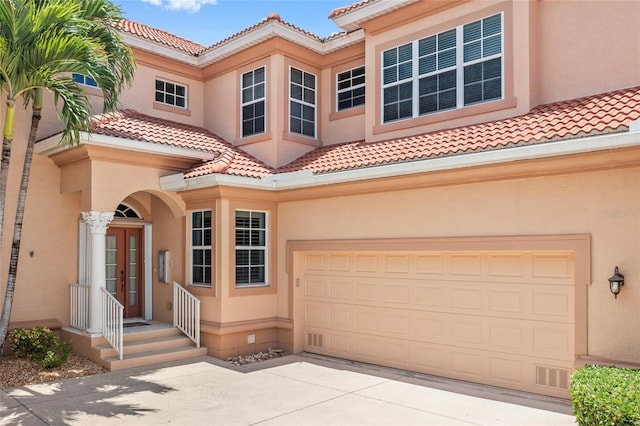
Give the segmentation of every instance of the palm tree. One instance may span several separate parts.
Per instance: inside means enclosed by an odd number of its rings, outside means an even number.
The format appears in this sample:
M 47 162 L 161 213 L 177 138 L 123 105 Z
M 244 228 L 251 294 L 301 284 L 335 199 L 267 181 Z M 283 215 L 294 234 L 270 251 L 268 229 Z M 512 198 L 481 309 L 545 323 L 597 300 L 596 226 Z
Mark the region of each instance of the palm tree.
M 89 76 L 97 82 L 103 93 L 105 111 L 113 110 L 117 105 L 118 96 L 125 85 L 132 81 L 135 67 L 133 55 L 116 30 L 116 24 L 121 18 L 121 10 L 107 0 L 2 0 L 0 4 L 0 84 L 7 99 L 0 166 L 0 241 L 1 245 L 9 160 L 13 141 L 16 102 L 22 96 L 25 107 L 32 106 L 32 121 L 29 133 L 17 203 L 5 296 L 0 322 L 0 354 L 5 343 L 11 311 L 17 271 L 23 218 L 34 145 L 43 105 L 43 91 L 48 90 L 53 93 L 56 106 L 61 104 L 59 114 L 64 124 L 62 142 L 68 144 L 79 143 L 80 131 L 86 128 L 90 122 L 91 104 L 81 87 L 70 77 L 70 73 L 79 73 Z

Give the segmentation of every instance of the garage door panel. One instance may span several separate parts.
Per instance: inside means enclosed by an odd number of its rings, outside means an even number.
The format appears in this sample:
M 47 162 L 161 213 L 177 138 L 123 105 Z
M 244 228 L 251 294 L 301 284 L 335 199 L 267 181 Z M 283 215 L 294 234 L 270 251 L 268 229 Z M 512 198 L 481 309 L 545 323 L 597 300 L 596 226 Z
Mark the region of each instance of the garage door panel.
M 446 313 L 424 312 L 391 308 L 364 307 L 345 304 L 324 304 L 317 302 L 306 302 L 306 323 L 308 327 L 324 328 L 328 331 L 332 331 L 349 334 L 403 339 L 425 343 L 433 343 L 477 349 L 487 348 L 492 351 L 559 359 L 572 360 L 573 355 L 573 328 L 571 324 L 564 324 L 514 319 L 501 319 Z
M 553 321 L 574 323 L 574 296 L 572 287 L 551 288 L 528 283 L 493 283 L 462 281 L 448 281 L 444 282 L 412 279 L 366 278 L 356 276 L 335 276 L 321 277 L 310 274 L 305 276 L 305 296 L 307 300 L 323 300 L 330 299 L 337 303 L 347 303 L 356 305 L 381 307 L 388 306 L 405 309 L 498 317 L 547 320 L 553 315 Z
M 482 264 L 483 264 L 481 255 L 451 255 L 450 264 L 452 276 L 476 276 L 478 277 L 482 275 Z
M 443 376 L 566 397 L 568 393 L 566 384 L 575 358 L 575 276 L 573 256 L 569 253 L 547 252 L 472 252 L 448 253 L 418 252 L 350 252 L 346 253 L 315 253 L 305 261 L 305 325 L 308 336 L 304 349 L 313 352 Z

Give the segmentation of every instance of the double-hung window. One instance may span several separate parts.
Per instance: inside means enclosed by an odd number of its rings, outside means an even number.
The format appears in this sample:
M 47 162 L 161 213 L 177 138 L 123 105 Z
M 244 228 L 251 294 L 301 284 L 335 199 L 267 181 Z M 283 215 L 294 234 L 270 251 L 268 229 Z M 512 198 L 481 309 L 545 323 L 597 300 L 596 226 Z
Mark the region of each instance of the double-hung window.
M 384 123 L 467 106 L 492 100 L 503 98 L 503 14 L 497 14 L 428 37 L 386 50 L 382 52 L 382 115 Z
M 316 76 L 298 69 L 291 67 L 290 72 L 290 132 L 313 138 L 316 138 Z
M 92 78 L 86 75 L 77 73 L 72 73 L 72 79 L 77 83 L 83 85 L 97 88 L 98 87 L 99 87 L 96 81 Z
M 365 103 L 365 67 L 361 66 L 350 70 L 339 73 L 336 76 L 337 80 L 336 84 L 337 90 L 337 105 L 336 110 L 340 111 L 362 105 Z
M 265 103 L 266 99 L 265 82 L 265 66 L 255 70 L 242 74 L 241 103 L 242 138 L 256 134 L 264 133 L 265 129 Z
M 155 101 L 159 103 L 173 106 L 186 109 L 187 107 L 187 87 L 179 84 L 167 81 L 156 79 L 155 82 Z
M 267 212 L 236 210 L 235 215 L 236 257 L 235 267 L 236 273 L 236 287 L 242 287 L 263 286 L 268 285 L 267 278 Z
M 212 210 L 191 211 L 191 281 L 192 285 L 210 287 L 212 283 Z

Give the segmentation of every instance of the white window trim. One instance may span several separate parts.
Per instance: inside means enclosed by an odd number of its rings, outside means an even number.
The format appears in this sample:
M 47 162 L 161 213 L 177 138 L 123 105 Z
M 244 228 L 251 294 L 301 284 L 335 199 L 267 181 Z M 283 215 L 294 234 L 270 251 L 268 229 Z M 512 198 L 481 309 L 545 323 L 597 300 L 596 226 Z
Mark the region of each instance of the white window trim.
M 75 82 L 75 78 L 76 75 L 82 77 L 83 81 L 81 82 L 76 82 L 78 84 L 88 87 L 99 89 L 100 87 L 96 81 L 95 85 L 89 84 L 87 82 L 87 78 L 91 78 L 95 83 L 95 80 L 92 78 L 84 74 L 80 73 L 72 73 L 72 78 Z
M 267 83 L 267 73 L 266 66 L 262 66 L 246 72 L 241 73 L 240 96 L 240 134 L 242 138 L 246 137 L 250 137 L 256 135 L 265 134 L 267 125 L 267 92 L 268 88 Z M 243 125 L 244 121 L 243 108 L 244 106 L 257 103 L 257 102 L 262 101 L 264 102 L 264 128 L 262 132 L 258 132 L 247 135 L 243 135 Z M 254 73 L 261 68 L 264 69 L 264 95 L 258 99 L 254 99 L 249 102 L 243 102 L 243 98 L 242 93 L 244 88 L 243 83 L 243 76 L 248 73 Z
M 234 212 L 234 236 L 237 229 L 235 225 L 236 212 L 265 213 L 265 226 L 264 230 L 265 234 L 265 239 L 264 246 L 241 246 L 237 245 L 237 241 L 234 241 L 234 284 L 236 289 L 263 287 L 270 287 L 269 280 L 269 212 L 260 210 L 242 209 L 236 209 Z M 237 270 L 237 266 L 235 263 L 235 259 L 237 250 L 255 250 L 261 248 L 264 252 L 264 269 L 265 283 L 260 283 L 238 284 L 235 280 Z
M 352 72 L 357 69 L 363 68 L 365 73 L 365 79 L 366 77 L 366 70 L 365 65 L 361 65 L 345 70 L 336 73 L 335 78 L 336 95 L 335 102 L 335 111 L 338 112 L 346 111 L 355 108 L 365 105 L 363 104 L 342 109 L 339 108 L 339 94 L 348 91 L 354 90 L 358 88 L 364 87 L 366 92 L 366 81 L 360 84 L 342 89 L 339 89 L 339 75 L 348 72 Z
M 188 86 L 177 82 L 160 78 L 155 78 L 154 81 L 154 102 L 159 103 L 157 104 L 165 105 L 176 108 L 181 109 L 188 110 L 188 103 L 189 99 L 188 94 Z M 179 86 L 184 88 L 184 106 L 180 106 L 174 103 L 174 104 L 169 103 L 162 101 L 156 101 L 155 96 L 158 92 L 158 90 L 155 86 L 158 81 L 165 83 L 169 83 L 174 85 Z M 161 93 L 167 94 L 166 90 Z M 169 95 L 178 96 L 175 94 L 171 94 Z
M 317 139 L 318 132 L 317 129 L 318 119 L 317 121 L 318 110 L 317 106 L 318 100 L 318 84 L 319 84 L 317 75 L 293 66 L 289 66 L 288 91 L 289 89 L 289 118 L 288 122 L 289 132 L 296 135 L 312 139 Z M 292 114 L 290 105 L 292 101 L 308 106 L 313 107 L 314 113 L 314 135 L 312 136 L 306 135 L 302 133 L 293 132 L 291 128 L 291 122 Z M 315 80 L 315 88 L 313 89 L 315 93 L 315 103 L 313 104 L 304 101 L 304 99 L 296 99 L 292 98 L 291 93 L 291 84 L 292 86 L 291 72 L 293 69 L 297 70 L 303 73 L 303 90 L 304 88 L 304 75 L 305 73 L 313 76 Z
M 190 210 L 187 215 L 188 225 L 188 238 L 189 248 L 188 252 L 189 264 L 189 270 L 188 268 L 189 278 L 188 282 L 190 286 L 202 288 L 212 288 L 214 279 L 214 253 L 213 249 L 214 237 L 214 214 L 212 209 L 198 209 L 196 210 Z M 211 283 L 193 283 L 193 249 L 209 249 L 211 253 Z M 193 214 L 199 212 L 211 212 L 211 245 L 193 246 Z
M 505 47 L 504 36 L 505 31 L 504 24 L 504 12 L 499 12 L 451 28 L 443 31 L 419 38 L 408 43 L 403 43 L 380 52 L 380 77 L 381 81 L 380 90 L 380 118 L 383 125 L 435 114 L 442 112 L 456 110 L 475 105 L 505 99 L 505 77 L 504 51 Z M 485 101 L 476 102 L 468 105 L 464 105 L 464 67 L 491 60 L 501 58 L 502 75 L 501 84 L 501 97 Z M 499 14 L 501 18 L 501 43 L 502 49 L 501 53 L 477 59 L 472 61 L 464 62 L 464 48 L 463 29 L 465 25 Z M 419 79 L 446 72 L 456 69 L 456 107 L 424 114 L 419 114 Z M 419 70 L 419 41 L 437 34 L 451 30 L 456 29 L 456 65 L 420 75 Z M 384 121 L 384 88 L 396 86 L 407 82 L 412 82 L 412 116 L 394 120 Z M 412 44 L 412 77 L 390 83 L 384 84 L 384 52 L 407 44 Z

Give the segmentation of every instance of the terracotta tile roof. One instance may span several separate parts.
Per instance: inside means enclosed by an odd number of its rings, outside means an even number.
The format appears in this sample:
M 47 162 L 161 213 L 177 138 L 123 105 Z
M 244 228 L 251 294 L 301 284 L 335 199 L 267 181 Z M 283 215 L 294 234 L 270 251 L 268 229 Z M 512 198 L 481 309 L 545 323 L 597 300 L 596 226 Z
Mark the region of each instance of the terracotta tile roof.
M 131 34 L 141 37 L 150 41 L 170 47 L 192 55 L 197 55 L 201 52 L 206 49 L 206 46 L 200 44 L 175 35 L 165 31 L 151 27 L 125 19 L 122 19 L 118 25 L 118 29 Z
M 233 175 L 258 178 L 273 174 L 274 170 L 265 164 L 205 129 L 145 115 L 132 110 L 123 110 L 116 112 L 95 116 L 92 120 L 91 132 L 98 134 L 133 140 L 198 150 L 217 154 L 214 160 L 197 166 L 185 173 L 185 177 L 193 177 L 215 173 L 223 173 Z
M 305 36 L 316 40 L 320 42 L 326 42 L 346 35 L 346 32 L 340 32 L 332 34 L 324 38 L 318 36 L 286 21 L 282 20 L 280 16 L 275 13 L 271 13 L 264 19 L 256 24 L 226 38 L 208 47 L 175 35 L 168 32 L 125 19 L 121 20 L 118 25 L 118 29 L 130 34 L 140 37 L 153 42 L 167 46 L 191 55 L 198 56 L 215 49 L 250 32 L 270 23 L 269 22 L 276 21 L 285 26 Z
M 351 4 L 347 6 L 337 8 L 333 10 L 330 14 L 328 18 L 332 19 L 339 16 L 351 11 L 359 8 L 365 5 L 373 2 L 378 0 L 364 0 Z
M 325 38 L 320 37 L 295 25 L 283 20 L 277 13 L 270 13 L 265 19 L 214 44 L 205 49 L 201 54 L 214 50 L 218 47 L 227 43 L 261 27 L 266 25 L 271 22 L 275 21 L 303 35 L 321 42 L 325 42 L 346 35 L 346 32 L 340 32 L 329 36 Z
M 289 164 L 278 169 L 279 173 L 303 170 L 310 170 L 316 173 L 325 173 L 440 157 L 457 155 L 472 152 L 496 149 L 622 131 L 626 131 L 630 122 L 640 119 L 640 86 L 623 90 L 540 106 L 521 116 L 485 123 L 439 131 L 408 137 L 372 143 L 360 142 L 345 143 L 319 148 L 306 154 Z

